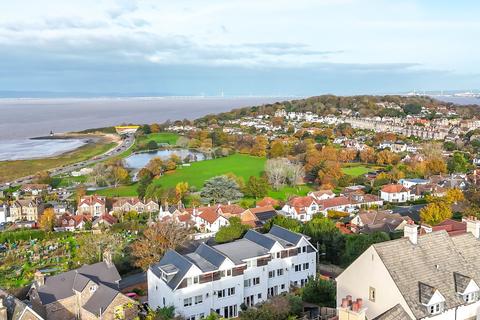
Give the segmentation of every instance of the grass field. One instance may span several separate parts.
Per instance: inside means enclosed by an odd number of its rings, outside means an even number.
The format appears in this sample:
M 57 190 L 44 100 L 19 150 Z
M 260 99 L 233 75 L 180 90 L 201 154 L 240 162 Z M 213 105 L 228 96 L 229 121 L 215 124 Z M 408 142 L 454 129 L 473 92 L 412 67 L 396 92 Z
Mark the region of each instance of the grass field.
M 367 173 L 373 169 L 371 169 L 369 168 L 361 165 L 359 166 L 343 167 L 342 170 L 344 174 L 354 176 L 359 176 Z
M 166 188 L 174 187 L 179 182 L 188 182 L 190 186 L 194 186 L 199 190 L 203 185 L 205 180 L 215 176 L 229 173 L 233 173 L 238 176 L 242 177 L 246 180 L 251 176 L 260 176 L 263 172 L 266 159 L 264 158 L 253 157 L 246 155 L 236 154 L 228 157 L 215 159 L 192 163 L 190 167 L 182 167 L 173 172 L 154 180 L 154 183 Z M 108 196 L 131 196 L 136 195 L 136 183 L 128 186 L 122 186 L 115 189 L 107 189 L 96 191 L 97 194 Z
M 268 196 L 273 198 L 275 199 L 284 200 L 288 200 L 289 197 L 298 195 L 299 196 L 303 196 L 307 195 L 308 192 L 312 191 L 312 188 L 308 185 L 300 185 L 302 186 L 292 187 L 285 187 L 277 191 L 278 190 L 270 190 L 268 194 Z
M 114 147 L 117 144 L 113 142 L 98 142 L 94 143 L 88 144 L 70 152 L 55 157 L 40 159 L 25 160 L 5 161 L 0 162 L 0 182 L 4 182 L 13 180 L 17 178 L 34 174 L 40 171 L 46 170 L 61 166 L 86 160 L 103 153 Z
M 175 133 L 163 132 L 159 133 L 153 133 L 143 136 L 141 136 L 138 140 L 139 143 L 151 141 L 152 140 L 158 143 L 166 143 L 170 145 L 175 145 L 179 137 L 179 135 Z

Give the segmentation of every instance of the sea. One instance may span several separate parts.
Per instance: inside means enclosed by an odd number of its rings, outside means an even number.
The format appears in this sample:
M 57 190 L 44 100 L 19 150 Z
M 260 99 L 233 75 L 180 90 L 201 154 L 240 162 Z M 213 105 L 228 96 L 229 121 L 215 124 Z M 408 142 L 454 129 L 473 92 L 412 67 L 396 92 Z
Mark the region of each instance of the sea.
M 38 158 L 51 156 L 63 153 L 77 148 L 87 142 L 77 139 L 58 139 L 54 140 L 46 139 L 30 139 L 37 137 L 47 136 L 51 133 L 62 133 L 130 123 L 136 124 L 153 123 L 159 123 L 170 120 L 194 119 L 209 114 L 227 111 L 235 108 L 259 105 L 293 99 L 285 97 L 142 97 L 140 98 L 9 98 L 0 99 L 0 161 Z

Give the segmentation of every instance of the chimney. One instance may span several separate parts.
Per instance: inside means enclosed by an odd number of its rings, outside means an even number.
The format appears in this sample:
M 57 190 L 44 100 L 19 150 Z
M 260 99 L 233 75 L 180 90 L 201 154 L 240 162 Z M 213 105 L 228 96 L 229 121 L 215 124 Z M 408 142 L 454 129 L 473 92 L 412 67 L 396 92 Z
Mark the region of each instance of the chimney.
M 341 305 L 338 309 L 338 320 L 366 320 L 366 311 L 368 309 L 363 306 L 363 299 L 359 298 L 352 302 L 352 298 L 350 295 L 342 299 Z
M 34 275 L 34 279 L 35 283 L 39 286 L 43 286 L 45 283 L 45 276 L 41 271 L 37 270 Z
M 462 219 L 462 222 L 466 222 L 467 232 L 471 232 L 478 240 L 480 237 L 480 220 L 479 220 L 474 216 L 470 216 L 470 217 Z
M 404 237 L 410 238 L 409 239 L 412 244 L 417 244 L 418 240 L 418 226 L 411 220 L 409 220 L 407 224 L 404 227 Z
M 6 320 L 8 319 L 7 314 L 7 308 L 4 304 L 3 302 L 3 298 L 1 296 L 0 298 L 0 320 Z M 5 297 L 5 301 L 6 299 L 8 297 Z
M 107 250 L 104 251 L 103 256 L 103 260 L 107 265 L 109 268 L 113 266 L 113 262 L 112 255 L 111 251 L 107 249 Z

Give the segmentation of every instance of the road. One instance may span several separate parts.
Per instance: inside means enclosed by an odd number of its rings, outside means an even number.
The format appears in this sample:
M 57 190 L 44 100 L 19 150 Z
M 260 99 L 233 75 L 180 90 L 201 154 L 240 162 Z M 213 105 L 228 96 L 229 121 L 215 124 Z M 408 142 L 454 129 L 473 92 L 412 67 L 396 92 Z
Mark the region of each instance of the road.
M 71 164 L 61 167 L 53 168 L 48 170 L 51 176 L 56 176 L 58 175 L 71 173 L 71 172 L 106 160 L 117 156 L 130 148 L 134 143 L 135 139 L 133 134 L 129 134 L 124 136 L 124 137 L 119 145 L 113 149 L 112 149 L 101 155 L 96 156 L 91 159 Z M 31 183 L 34 175 L 23 177 L 10 182 L 4 184 L 2 187 L 5 188 L 9 186 L 14 186 L 21 185 L 27 183 Z

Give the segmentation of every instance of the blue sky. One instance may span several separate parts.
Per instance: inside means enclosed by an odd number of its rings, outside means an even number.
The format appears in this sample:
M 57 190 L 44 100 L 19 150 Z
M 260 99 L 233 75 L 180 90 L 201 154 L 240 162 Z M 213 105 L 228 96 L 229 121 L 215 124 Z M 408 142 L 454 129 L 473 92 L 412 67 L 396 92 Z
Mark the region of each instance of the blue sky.
M 0 91 L 39 91 L 135 94 L 216 95 L 222 90 L 228 95 L 312 95 L 326 93 L 346 94 L 363 93 L 390 93 L 416 90 L 480 89 L 480 46 L 477 41 L 480 34 L 480 1 L 414 0 L 407 1 L 385 0 L 155 0 L 69 0 L 16 0 L 0 2 Z

